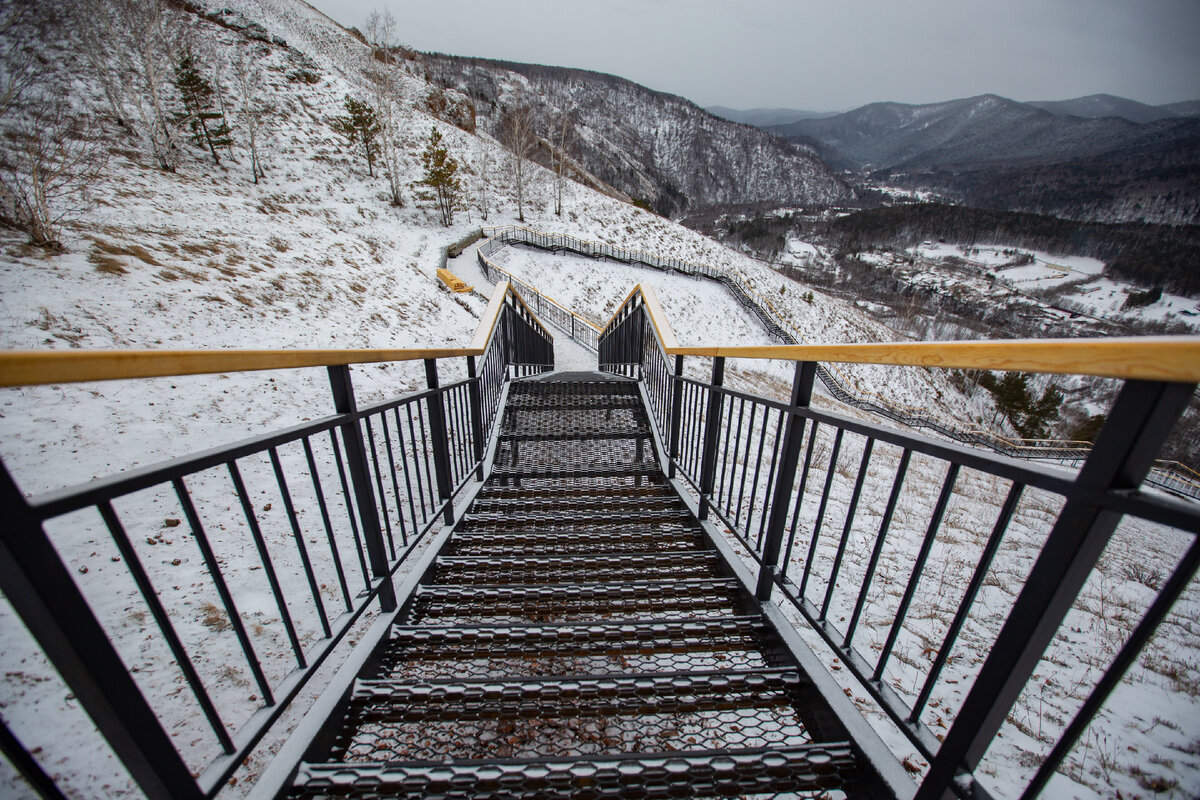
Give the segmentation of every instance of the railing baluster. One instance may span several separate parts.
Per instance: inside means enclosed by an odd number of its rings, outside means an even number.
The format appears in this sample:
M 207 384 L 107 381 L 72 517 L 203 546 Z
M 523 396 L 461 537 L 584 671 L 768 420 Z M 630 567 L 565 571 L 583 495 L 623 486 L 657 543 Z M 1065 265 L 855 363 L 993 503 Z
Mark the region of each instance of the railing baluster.
M 739 527 L 749 469 L 749 461 L 750 443 L 753 437 L 754 427 L 758 404 L 752 401 L 750 405 L 751 411 L 748 423 L 746 437 L 746 450 L 743 457 L 741 481 L 739 485 L 737 504 L 734 509 L 734 528 Z M 738 436 L 738 441 L 741 441 L 741 431 L 739 427 Z
M 367 436 L 365 443 L 370 454 L 369 466 L 374 467 L 375 486 L 379 504 L 380 517 L 383 522 L 390 558 L 395 561 L 396 554 L 389 510 L 384 487 L 382 472 L 380 468 L 372 423 L 369 416 L 364 416 L 361 423 L 366 427 Z
M 875 439 L 867 437 L 865 444 L 854 488 L 848 508 L 846 518 L 827 586 L 826 592 L 818 618 L 823 621 L 827 619 L 827 614 L 836 586 L 845 552 L 846 547 L 856 514 L 858 504 L 867 472 Z
M 766 527 L 766 522 L 769 516 L 770 507 L 768 501 L 768 494 L 775 485 L 775 475 L 781 448 L 780 444 L 782 440 L 781 435 L 789 414 L 781 409 L 774 436 L 774 444 L 772 451 L 771 462 L 764 493 L 764 508 L 760 515 L 759 530 L 755 547 L 761 551 Z
M 790 525 L 788 541 L 780 570 L 780 577 L 786 577 L 790 565 L 792 552 L 798 526 L 799 515 L 802 507 L 815 443 L 819 425 L 817 421 L 813 420 L 809 428 L 805 460 L 801 475 L 801 479 L 796 492 L 796 500 Z
M 172 483 L 194 537 L 200 550 L 207 569 L 218 593 L 253 676 L 263 695 L 264 704 L 268 706 L 274 705 L 273 695 L 226 583 L 192 500 L 182 478 L 174 478 Z
M 915 561 L 904 593 L 891 626 L 888 637 L 874 672 L 872 679 L 876 681 L 881 680 L 885 668 L 900 632 L 909 607 L 918 585 L 955 485 L 960 468 L 959 464 L 951 462 L 949 466 L 923 541 Z
M 425 359 L 427 386 L 431 391 L 426 398 L 430 423 L 430 434 L 433 447 L 437 486 L 440 500 L 444 505 L 444 521 L 448 526 L 454 523 L 452 496 L 452 480 L 450 472 L 449 445 L 446 429 L 445 412 L 442 391 L 439 387 L 436 359 Z
M 704 447 L 701 465 L 699 519 L 705 519 L 708 515 L 712 494 L 715 471 L 716 450 L 723 406 L 724 396 L 719 390 L 723 383 L 725 362 L 724 357 L 718 356 L 713 358 L 712 372 L 709 393 L 708 413 L 705 425 Z
M 329 433 L 333 452 L 338 471 L 345 506 L 355 544 L 355 551 L 358 558 L 366 592 L 371 592 L 371 574 L 366 561 L 365 548 L 360 533 L 352 499 L 352 494 L 348 481 L 340 447 L 335 432 L 331 429 Z
M 344 570 L 336 543 L 331 521 L 321 484 L 317 467 L 309 438 L 306 436 L 301 440 L 310 472 L 319 510 L 326 533 L 332 559 L 348 613 L 354 609 Z
M 232 460 L 227 463 L 228 469 L 267 578 L 289 640 L 294 651 L 298 667 L 303 669 L 306 665 L 305 656 L 297 635 L 260 527 L 236 462 Z
M 965 593 L 959 604 L 954 618 L 936 655 L 921 691 L 910 712 L 909 722 L 917 721 L 948 658 L 986 576 L 1023 491 L 1023 485 L 1015 482 L 1011 487 Z
M 404 520 L 402 495 L 399 489 L 397 475 L 398 470 L 395 459 L 387 416 L 387 412 L 383 411 L 379 414 L 382 430 L 382 435 L 385 445 L 389 470 L 389 474 L 393 488 L 397 517 L 401 535 L 402 546 L 408 548 L 408 538 L 407 527 Z
M 483 480 L 484 440 L 482 405 L 481 380 L 476 373 L 476 357 L 468 356 L 466 360 L 469 383 L 469 405 L 473 450 L 473 457 L 476 468 L 476 479 Z
M 823 522 L 833 480 L 836 473 L 836 466 L 845 429 L 838 428 L 836 433 L 829 460 L 823 491 L 816 518 L 799 590 L 800 599 L 806 599 L 806 589 L 815 557 L 820 532 Z
M 0 750 L 8 760 L 43 800 L 66 800 L 66 797 L 11 731 L 5 722 L 0 719 Z
M 876 537 L 876 541 L 863 579 L 858 598 L 847 629 L 843 647 L 850 650 L 854 633 L 862 613 L 894 513 L 908 468 L 912 453 L 910 449 L 904 448 L 887 505 Z
M 788 411 L 781 420 L 785 423 L 778 477 L 770 504 L 770 522 L 762 555 L 755 597 L 761 602 L 768 600 L 778 573 L 779 553 L 800 450 L 804 435 L 805 421 L 797 412 L 808 406 L 811 400 L 816 365 L 812 362 L 800 362 L 796 365 Z M 781 443 L 777 440 L 777 452 Z
M 234 745 L 223 722 L 166 612 L 150 579 L 115 510 L 108 500 L 97 505 L 101 516 L 117 547 L 170 650 L 225 753 L 234 753 Z
M 293 502 L 276 448 L 272 447 L 268 451 L 280 490 L 285 509 L 301 559 L 303 567 L 317 611 L 325 638 L 330 638 L 332 634 L 315 575 L 295 510 Z
M 370 470 L 367 460 L 349 366 L 342 365 L 327 367 L 337 413 L 347 419 L 340 427 L 356 504 L 358 508 L 362 534 L 373 576 L 382 581 L 379 596 L 381 610 L 386 613 L 396 610 L 396 599 L 389 572 L 378 511 L 369 476 Z

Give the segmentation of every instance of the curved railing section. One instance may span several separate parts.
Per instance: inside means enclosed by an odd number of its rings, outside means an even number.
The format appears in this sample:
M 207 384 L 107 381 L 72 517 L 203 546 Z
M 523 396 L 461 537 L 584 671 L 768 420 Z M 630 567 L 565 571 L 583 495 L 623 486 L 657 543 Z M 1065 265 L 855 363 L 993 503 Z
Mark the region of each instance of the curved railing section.
M 554 252 L 564 251 L 598 259 L 606 259 L 711 279 L 724 285 L 740 304 L 756 316 L 772 337 L 786 345 L 804 344 L 801 337 L 767 299 L 758 294 L 739 274 L 728 274 L 710 266 L 589 241 L 570 236 L 537 232 L 523 227 L 512 226 L 482 229 L 488 238 L 480 248 L 479 261 L 490 281 L 509 280 L 521 286 L 522 291 L 537 297 L 548 307 L 555 307 L 560 318 L 582 319 L 577 314 L 544 297 L 533 287 L 495 265 L 488 257 L 507 244 L 522 244 Z M 986 448 L 1004 455 L 1031 460 L 1041 460 L 1077 466 L 1085 460 L 1092 446 L 1087 442 L 1040 439 L 1015 439 L 977 428 L 963 428 L 922 410 L 892 402 L 881 396 L 854 386 L 849 378 L 834 365 L 817 366 L 817 376 L 831 396 L 844 404 L 874 413 L 914 429 L 928 429 L 954 441 Z M 1148 480 L 1156 487 L 1194 498 L 1200 498 L 1200 473 L 1177 461 L 1158 460 Z M 591 349 L 596 349 L 591 323 L 580 341 Z M 566 331 L 575 331 L 575 322 L 556 325 Z
M 335 413 L 282 431 L 26 499 L 8 470 L 0 469 L 0 501 L 6 521 L 0 530 L 0 590 L 147 798 L 212 798 L 225 785 L 328 656 L 373 604 L 386 613 L 398 607 L 393 579 L 438 523 L 452 521 L 454 500 L 482 469 L 507 379 L 553 369 L 553 338 L 517 293 L 503 282 L 496 289 L 469 346 L 456 348 L 368 350 L 186 351 L 69 351 L 0 353 L 0 386 L 14 386 L 319 367 L 327 370 Z M 350 365 L 423 360 L 427 389 L 359 408 L 351 379 Z M 153 663 L 140 656 L 129 669 L 114 643 L 129 639 L 127 630 L 93 613 L 127 585 L 131 587 L 126 616 L 146 619 L 144 626 L 131 626 L 139 639 L 148 638 L 147 626 L 157 626 L 163 659 Z M 88 581 L 74 551 L 57 551 L 46 528 L 75 530 L 115 549 L 103 587 Z M 44 797 L 64 796 L 5 723 L 0 722 L 0 749 Z M 201 581 L 180 595 L 178 564 L 162 560 L 173 539 L 198 547 Z M 464 358 L 467 378 L 444 384 L 439 381 L 439 363 Z M 212 671 L 210 640 L 224 640 L 231 654 L 224 675 Z M 260 584 L 266 617 L 240 606 L 250 583 Z M 198 623 L 199 597 L 212 595 L 203 626 Z M 249 683 L 231 694 L 228 674 L 244 675 Z M 278 634 L 274 647 L 263 646 L 266 624 Z M 239 557 L 221 560 L 221 546 L 236 548 Z M 173 707 L 170 727 L 163 723 L 166 708 Z
M 1151 590 L 1155 596 L 1075 715 L 1063 728 L 1021 796 L 1037 797 L 1139 656 L 1200 567 L 1200 505 L 1141 491 L 1157 453 L 1200 382 L 1200 337 L 748 347 L 680 347 L 650 287 L 638 286 L 604 328 L 598 347 L 601 369 L 639 379 L 670 478 L 694 496 L 699 519 L 714 518 L 713 539 L 745 562 L 765 613 L 786 620 L 799 614 L 810 623 L 881 714 L 888 718 L 928 763 L 916 800 L 991 796 L 974 772 L 1034 674 L 1124 516 L 1176 528 L 1186 537 L 1186 553 Z M 819 362 L 1004 370 L 1097 375 L 1125 380 L 1104 426 L 1078 474 L 936 440 L 810 407 Z M 1012 523 L 1017 517 L 1026 529 L 1046 525 L 1045 539 L 1022 554 L 1019 572 L 1004 575 L 1004 592 L 1017 597 L 1003 621 L 971 609 L 988 584 Z M 723 386 L 726 357 L 796 361 L 791 397 L 783 403 Z M 954 620 L 932 639 L 922 602 L 938 602 L 917 588 L 938 559 L 968 554 L 969 583 L 945 591 L 939 618 Z M 952 502 L 968 503 L 986 545 L 932 556 L 962 524 L 945 513 Z M 918 503 L 932 509 L 914 521 L 898 508 L 915 475 L 921 478 Z M 983 497 L 959 475 L 966 470 L 995 476 L 996 497 Z M 702 380 L 684 377 L 684 358 L 711 358 L 711 378 Z M 911 688 L 898 692 L 888 665 L 901 661 L 916 676 Z M 952 659 L 966 625 L 979 661 Z M 864 497 L 889 498 L 859 515 Z M 886 570 L 880 560 L 890 546 L 899 555 Z M 910 655 L 913 641 L 925 649 L 915 662 Z
M 493 236 L 479 246 L 477 253 L 478 262 L 486 278 L 493 283 L 505 281 L 520 288 L 522 294 L 529 298 L 537 313 L 565 333 L 572 339 L 591 351 L 596 352 L 600 329 L 595 324 L 546 295 L 536 288 L 505 270 L 488 257 L 509 243 L 501 237 Z

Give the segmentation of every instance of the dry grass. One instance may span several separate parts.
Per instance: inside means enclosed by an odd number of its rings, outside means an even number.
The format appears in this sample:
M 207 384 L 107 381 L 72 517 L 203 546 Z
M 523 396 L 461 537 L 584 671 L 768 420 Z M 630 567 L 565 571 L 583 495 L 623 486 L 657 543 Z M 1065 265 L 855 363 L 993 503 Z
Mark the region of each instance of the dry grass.
M 207 627 L 215 633 L 219 633 L 228 630 L 232 629 L 232 625 L 227 615 L 221 608 L 210 602 L 206 602 L 200 606 L 201 618 L 201 622 Z

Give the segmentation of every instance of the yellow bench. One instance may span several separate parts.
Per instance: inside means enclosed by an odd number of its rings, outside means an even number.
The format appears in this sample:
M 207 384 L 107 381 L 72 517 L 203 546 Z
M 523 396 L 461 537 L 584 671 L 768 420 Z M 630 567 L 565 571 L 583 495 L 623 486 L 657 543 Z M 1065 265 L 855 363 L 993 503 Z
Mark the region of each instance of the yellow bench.
M 450 271 L 444 268 L 438 268 L 437 271 L 438 278 L 450 288 L 454 292 L 459 293 L 470 292 L 474 288 L 465 284 L 455 275 Z

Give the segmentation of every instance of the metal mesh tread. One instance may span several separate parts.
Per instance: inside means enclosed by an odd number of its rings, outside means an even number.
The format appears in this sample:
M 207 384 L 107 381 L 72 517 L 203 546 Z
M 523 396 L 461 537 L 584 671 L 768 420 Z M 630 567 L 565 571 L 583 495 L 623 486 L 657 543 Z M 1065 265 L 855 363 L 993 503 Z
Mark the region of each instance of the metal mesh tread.
M 660 579 L 671 577 L 715 577 L 720 563 L 716 554 L 709 551 L 683 551 L 664 555 L 660 553 L 584 553 L 554 556 L 546 555 L 511 556 L 439 557 L 435 563 L 435 580 L 439 582 L 489 584 L 633 581 L 651 574 Z
M 535 800 L 568 797 L 584 800 L 614 797 L 663 798 L 696 797 L 733 797 L 764 793 L 811 792 L 813 797 L 854 784 L 858 770 L 853 750 L 847 741 L 747 750 L 725 749 L 687 753 L 660 753 L 563 759 L 479 761 L 462 763 L 414 763 L 302 764 L 292 798 L 350 797 L 365 800 L 388 798 L 505 798 Z
M 618 496 L 601 500 L 598 496 L 560 497 L 547 493 L 540 497 L 516 499 L 487 497 L 477 499 L 472 505 L 468 518 L 489 514 L 506 514 L 592 512 L 599 506 L 613 513 L 640 513 L 644 511 L 669 511 L 676 513 L 687 510 L 677 496 L 658 495 L 625 497 Z
M 360 720 L 412 721 L 417 720 L 480 720 L 498 717 L 580 717 L 619 713 L 648 714 L 775 707 L 794 704 L 803 678 L 793 669 L 770 670 L 599 675 L 518 679 L 435 680 L 416 682 L 397 680 L 359 680 L 351 696 L 352 716 Z
M 638 485 L 581 485 L 571 481 L 552 484 L 546 480 L 540 487 L 526 485 L 518 486 L 507 486 L 491 485 L 475 502 L 530 501 L 551 499 L 607 503 L 616 500 L 651 498 L 664 498 L 673 500 L 678 497 L 672 489 L 661 483 L 645 483 Z
M 479 555 L 562 555 L 584 553 L 665 552 L 689 551 L 703 548 L 705 544 L 702 532 L 697 528 L 686 527 L 672 523 L 657 526 L 633 525 L 624 530 L 614 532 L 599 528 L 592 528 L 553 530 L 542 526 L 526 529 L 511 523 L 497 523 L 493 525 L 478 525 L 475 530 L 455 533 L 443 551 L 448 555 L 460 556 Z
M 622 618 L 637 617 L 656 619 L 695 616 L 735 615 L 739 599 L 737 582 L 731 579 L 692 579 L 667 582 L 642 581 L 602 584 L 561 584 L 526 586 L 431 585 L 419 587 L 411 604 L 409 624 L 427 620 L 506 618 L 536 621 L 600 618 L 617 615 Z
M 498 459 L 488 481 L 492 485 L 521 480 L 521 486 L 531 485 L 538 486 L 540 481 L 565 482 L 598 478 L 614 480 L 614 485 L 622 485 L 616 481 L 629 480 L 641 480 L 662 481 L 662 474 L 656 462 L 649 461 L 624 463 L 598 462 L 575 465 L 565 465 L 529 464 L 521 468 L 516 468 Z

